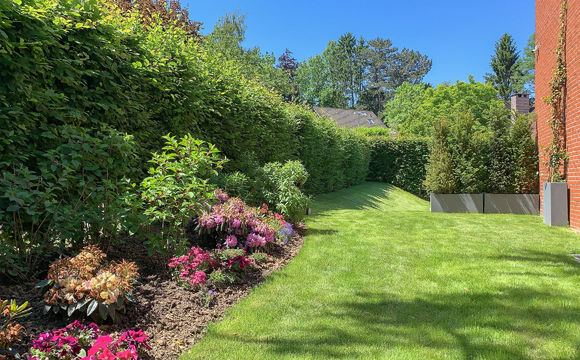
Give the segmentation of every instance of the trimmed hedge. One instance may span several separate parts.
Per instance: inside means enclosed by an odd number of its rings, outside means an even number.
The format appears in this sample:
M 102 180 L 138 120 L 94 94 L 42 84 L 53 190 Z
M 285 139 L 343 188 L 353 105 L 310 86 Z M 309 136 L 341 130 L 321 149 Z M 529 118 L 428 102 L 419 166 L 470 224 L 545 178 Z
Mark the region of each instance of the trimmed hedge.
M 409 192 L 424 198 L 427 196 L 423 183 L 426 177 L 426 168 L 429 158 L 429 143 L 428 139 L 422 138 L 394 138 L 383 136 L 369 136 L 368 140 L 371 148 L 371 159 L 369 167 L 369 174 L 368 179 L 374 181 L 378 181 L 390 183 Z
M 133 135 L 143 169 L 147 168 L 151 152 L 158 151 L 163 145 L 162 136 L 170 133 L 178 138 L 187 134 L 214 144 L 229 160 L 228 170 L 249 173 L 253 167 L 276 161 L 301 160 L 310 175 L 305 187 L 310 194 L 332 191 L 363 181 L 368 167 L 368 146 L 349 130 L 339 129 L 334 122 L 322 118 L 309 109 L 283 102 L 282 97 L 254 81 L 241 75 L 237 64 L 205 51 L 202 45 L 190 39 L 183 30 L 152 23 L 144 26 L 136 16 L 122 16 L 99 1 L 66 0 L 55 2 L 22 0 L 22 5 L 9 1 L 0 3 L 0 25 L 2 29 L 0 40 L 0 135 L 4 140 L 0 145 L 0 172 L 9 171 L 22 163 L 36 172 L 38 160 L 51 150 L 59 146 L 60 139 L 46 136 L 64 125 L 90 129 L 112 128 Z

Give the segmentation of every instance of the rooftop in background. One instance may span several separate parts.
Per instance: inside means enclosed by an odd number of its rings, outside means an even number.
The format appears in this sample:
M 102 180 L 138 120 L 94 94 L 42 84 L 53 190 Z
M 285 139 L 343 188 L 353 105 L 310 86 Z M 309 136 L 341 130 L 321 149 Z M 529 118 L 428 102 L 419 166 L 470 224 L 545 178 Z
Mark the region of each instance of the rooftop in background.
M 371 111 L 364 110 L 342 109 L 323 107 L 314 107 L 314 111 L 321 115 L 330 117 L 337 122 L 339 126 L 348 128 L 365 127 L 369 128 L 372 127 L 379 127 L 386 128 L 385 124 Z

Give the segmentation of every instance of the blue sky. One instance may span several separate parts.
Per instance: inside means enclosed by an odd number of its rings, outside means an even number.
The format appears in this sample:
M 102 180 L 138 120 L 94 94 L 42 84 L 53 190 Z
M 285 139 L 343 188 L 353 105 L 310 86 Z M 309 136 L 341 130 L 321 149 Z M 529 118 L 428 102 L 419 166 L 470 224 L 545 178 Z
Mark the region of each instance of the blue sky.
M 521 51 L 534 30 L 534 0 L 448 0 L 436 1 L 422 0 L 346 1 L 342 0 L 328 1 L 281 1 L 249 0 L 243 1 L 221 0 L 204 1 L 182 0 L 189 10 L 191 19 L 205 23 L 203 33 L 210 32 L 217 19 L 225 13 L 237 11 L 246 14 L 247 33 L 245 47 L 259 46 L 264 51 L 273 52 L 277 57 L 288 47 L 299 61 L 323 52 L 329 40 L 338 38 L 341 34 L 349 32 L 367 39 L 378 37 L 390 38 L 397 47 L 405 47 L 422 52 L 433 60 L 433 68 L 424 80 L 435 85 L 446 81 L 467 80 L 468 74 L 473 74 L 476 80 L 482 80 L 485 73 L 490 71 L 489 64 L 495 41 L 505 32 L 511 33 Z

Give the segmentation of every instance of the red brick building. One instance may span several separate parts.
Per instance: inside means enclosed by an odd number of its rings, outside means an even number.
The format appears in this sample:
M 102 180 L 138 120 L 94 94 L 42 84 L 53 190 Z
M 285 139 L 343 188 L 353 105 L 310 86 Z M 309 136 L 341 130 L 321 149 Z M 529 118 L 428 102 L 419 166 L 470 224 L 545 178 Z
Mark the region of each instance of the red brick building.
M 566 171 L 569 193 L 570 206 L 569 210 L 570 224 L 572 228 L 580 230 L 580 0 L 567 0 L 566 33 L 566 43 L 567 85 L 565 105 L 566 149 L 569 158 Z M 551 142 L 551 132 L 548 122 L 550 115 L 550 108 L 543 100 L 550 92 L 549 84 L 553 76 L 553 70 L 556 65 L 556 51 L 560 26 L 560 17 L 562 0 L 536 0 L 536 73 L 535 77 L 536 91 L 536 106 L 539 152 L 540 156 L 540 195 L 542 201 L 542 184 L 547 181 L 546 159 L 544 150 Z

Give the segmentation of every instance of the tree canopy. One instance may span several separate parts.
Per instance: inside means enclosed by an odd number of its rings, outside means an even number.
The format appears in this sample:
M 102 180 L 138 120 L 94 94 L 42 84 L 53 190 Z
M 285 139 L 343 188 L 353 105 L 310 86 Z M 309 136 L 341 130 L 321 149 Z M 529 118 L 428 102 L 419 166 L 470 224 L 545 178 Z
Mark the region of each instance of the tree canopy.
M 368 41 L 361 37 L 357 39 L 352 33 L 346 33 L 336 41 L 331 40 L 322 54 L 312 57 L 300 64 L 296 74 L 296 80 L 302 100 L 312 105 L 339 107 L 359 108 L 373 111 L 377 113 L 381 112 L 385 102 L 393 96 L 396 88 L 405 82 L 413 84 L 420 83 L 424 76 L 431 70 L 431 60 L 425 55 L 413 50 L 396 48 L 389 39 L 378 38 Z

